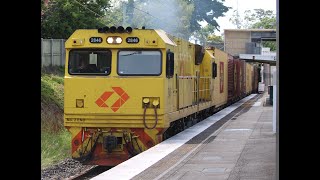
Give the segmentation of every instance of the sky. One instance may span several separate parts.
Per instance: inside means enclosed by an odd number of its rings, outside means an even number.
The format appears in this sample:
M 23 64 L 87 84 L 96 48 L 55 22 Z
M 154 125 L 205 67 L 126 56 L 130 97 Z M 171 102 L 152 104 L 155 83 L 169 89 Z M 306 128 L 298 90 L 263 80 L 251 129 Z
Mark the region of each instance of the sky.
M 222 32 L 223 34 L 223 29 L 236 29 L 236 26 L 232 24 L 229 20 L 232 15 L 233 11 L 233 10 L 237 9 L 237 3 L 238 5 L 238 9 L 240 17 L 243 14 L 245 10 L 261 9 L 268 10 L 272 10 L 276 15 L 276 0 L 225 0 L 224 3 L 225 7 L 226 6 L 234 8 L 232 9 L 227 12 L 226 12 L 224 17 L 219 17 L 217 20 L 218 23 L 220 27 L 220 32 L 216 31 L 215 34 L 217 35 L 221 35 Z
M 220 17 L 216 20 L 218 23 L 220 27 L 220 33 L 219 31 L 215 31 L 215 35 L 219 35 L 220 36 L 224 31 L 224 29 L 236 29 L 236 26 L 232 24 L 229 20 L 232 16 L 234 10 L 238 9 L 239 13 L 239 15 L 243 17 L 245 9 L 246 10 L 251 10 L 253 13 L 253 9 L 257 9 L 272 10 L 276 15 L 276 0 L 224 0 L 223 4 L 228 7 L 233 7 L 229 11 L 224 14 L 225 15 L 224 17 Z M 112 0 L 110 1 L 118 3 L 121 1 L 117 0 Z M 200 23 L 201 25 L 205 25 L 207 23 Z M 162 0 L 158 0 L 156 1 L 160 1 Z M 126 1 L 128 0 L 123 0 Z

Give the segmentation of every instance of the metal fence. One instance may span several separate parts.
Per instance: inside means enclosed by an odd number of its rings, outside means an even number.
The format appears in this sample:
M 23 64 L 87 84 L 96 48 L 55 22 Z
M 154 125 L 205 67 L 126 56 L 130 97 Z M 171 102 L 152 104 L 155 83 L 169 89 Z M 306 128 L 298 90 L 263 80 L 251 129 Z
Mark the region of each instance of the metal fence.
M 41 66 L 64 66 L 65 64 L 65 39 L 45 39 L 41 38 Z

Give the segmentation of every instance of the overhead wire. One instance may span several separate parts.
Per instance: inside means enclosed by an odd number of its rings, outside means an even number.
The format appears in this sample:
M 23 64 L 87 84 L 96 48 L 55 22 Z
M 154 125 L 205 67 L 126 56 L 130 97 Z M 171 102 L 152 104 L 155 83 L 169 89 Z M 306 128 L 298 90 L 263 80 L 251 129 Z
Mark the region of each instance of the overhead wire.
M 168 24 L 169 23 L 161 19 L 154 16 L 148 12 L 145 11 L 138 8 L 134 6 L 133 7 L 133 8 L 143 13 L 144 13 L 153 18 L 164 23 Z M 88 10 L 98 16 L 102 18 L 106 17 L 107 15 L 107 14 L 103 16 L 92 10 L 86 6 L 80 3 L 79 1 L 75 0 L 73 1 L 75 2 L 87 10 Z M 169 33 L 173 33 L 169 30 L 168 26 L 165 26 L 168 32 Z M 169 24 L 173 27 L 176 27 L 176 25 Z M 159 0 L 158 2 L 160 2 Z
M 146 14 L 164 23 L 168 24 L 169 23 L 156 17 L 147 12 L 137 8 L 133 6 L 133 8 Z M 170 23 L 170 25 L 171 25 L 171 24 Z
M 106 17 L 101 15 L 100 15 L 89 8 L 82 4 L 76 0 L 74 0 L 76 3 L 80 5 L 86 9 L 90 11 L 96 15 L 103 18 L 104 17 Z

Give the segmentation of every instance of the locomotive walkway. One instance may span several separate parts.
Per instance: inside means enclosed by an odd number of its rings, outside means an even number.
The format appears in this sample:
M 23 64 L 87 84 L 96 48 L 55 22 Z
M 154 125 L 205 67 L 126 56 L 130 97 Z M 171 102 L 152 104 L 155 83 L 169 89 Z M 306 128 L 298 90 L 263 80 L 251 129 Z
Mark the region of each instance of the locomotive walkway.
M 171 138 L 150 149 L 107 171 L 94 178 L 94 180 L 103 179 L 131 179 L 135 180 L 164 179 L 172 180 L 176 179 L 189 180 L 204 180 L 208 179 L 221 180 L 270 180 L 275 179 L 276 165 L 276 135 L 272 131 L 272 106 L 265 106 L 265 101 L 268 94 L 263 94 L 251 95 L 228 107 L 202 121 Z M 202 127 L 203 131 L 188 139 L 188 130 L 190 135 Z M 203 128 L 204 124 L 209 124 L 208 128 Z M 176 145 L 184 141 L 183 145 Z M 167 148 L 163 148 L 165 143 Z M 170 148 L 176 148 L 171 151 Z

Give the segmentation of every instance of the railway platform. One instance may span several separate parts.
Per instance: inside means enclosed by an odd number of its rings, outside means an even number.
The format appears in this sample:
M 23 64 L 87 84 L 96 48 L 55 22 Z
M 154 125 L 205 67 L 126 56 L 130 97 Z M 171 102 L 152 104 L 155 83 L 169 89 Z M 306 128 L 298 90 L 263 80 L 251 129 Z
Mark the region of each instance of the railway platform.
M 173 180 L 177 179 L 188 180 L 204 180 L 208 179 L 219 180 L 271 180 L 276 179 L 276 135 L 272 130 L 272 107 L 266 103 L 266 98 L 269 95 L 266 93 L 262 94 L 252 94 L 235 103 L 176 135 L 140 154 L 97 176 L 92 180 L 113 179 L 152 180 L 164 179 Z

